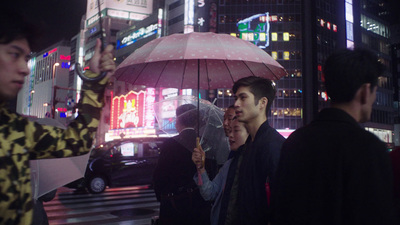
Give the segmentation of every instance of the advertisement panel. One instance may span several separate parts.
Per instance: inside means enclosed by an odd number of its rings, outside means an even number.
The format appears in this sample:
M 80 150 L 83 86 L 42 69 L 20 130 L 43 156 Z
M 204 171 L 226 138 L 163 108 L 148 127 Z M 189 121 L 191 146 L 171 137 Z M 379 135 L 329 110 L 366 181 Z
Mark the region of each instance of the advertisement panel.
M 155 99 L 155 88 L 147 88 L 146 91 L 138 91 L 140 92 L 131 91 L 125 95 L 117 96 L 112 99 L 111 106 L 110 129 L 107 133 L 107 137 L 111 140 L 114 139 L 134 137 L 145 136 L 150 136 L 155 134 L 155 116 L 153 106 Z
M 152 13 L 153 7 L 153 0 L 100 0 L 100 9 L 103 10 L 107 8 L 109 9 L 113 9 L 114 10 L 110 13 L 119 14 L 125 14 L 123 13 L 124 11 L 126 15 L 126 12 L 142 14 L 146 14 L 148 15 Z M 88 0 L 87 5 L 86 18 L 90 19 L 91 18 L 97 16 L 98 12 L 98 9 L 97 0 Z M 123 11 L 119 13 L 117 11 Z
M 244 40 L 252 42 L 254 44 L 260 48 L 265 48 L 269 46 L 269 34 L 270 26 L 269 22 L 270 18 L 269 17 L 269 12 L 261 14 L 254 15 L 248 18 L 242 20 L 237 23 L 239 34 L 240 32 L 240 38 Z M 274 38 L 276 37 L 271 37 Z

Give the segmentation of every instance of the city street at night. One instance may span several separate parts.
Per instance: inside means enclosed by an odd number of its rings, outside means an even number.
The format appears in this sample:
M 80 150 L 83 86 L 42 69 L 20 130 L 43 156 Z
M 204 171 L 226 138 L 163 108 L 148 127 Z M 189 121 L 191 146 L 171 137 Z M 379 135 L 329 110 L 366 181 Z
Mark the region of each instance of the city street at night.
M 135 186 L 123 188 L 111 188 L 100 194 L 74 193 L 74 189 L 64 188 L 59 188 L 56 196 L 52 201 L 43 203 L 49 219 L 49 224 L 75 224 L 86 225 L 93 224 L 124 225 L 132 224 L 133 225 L 144 225 L 151 224 L 151 217 L 158 215 L 159 208 L 159 204 L 156 200 L 154 191 L 146 186 Z

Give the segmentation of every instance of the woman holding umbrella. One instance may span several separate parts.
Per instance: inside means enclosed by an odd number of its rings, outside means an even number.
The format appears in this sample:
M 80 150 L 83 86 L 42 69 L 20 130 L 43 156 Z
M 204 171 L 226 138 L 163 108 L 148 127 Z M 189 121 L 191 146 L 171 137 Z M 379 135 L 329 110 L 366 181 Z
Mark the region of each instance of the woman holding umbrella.
M 224 193 L 228 193 L 228 197 L 231 190 L 225 190 L 228 173 L 229 169 L 235 169 L 230 167 L 233 160 L 238 160 L 238 155 L 240 154 L 235 154 L 235 156 L 227 161 L 226 161 L 220 171 L 212 181 L 209 178 L 205 169 L 202 165 L 202 160 L 204 157 L 205 152 L 201 149 L 195 148 L 192 156 L 192 160 L 200 172 L 202 179 L 203 183 L 201 186 L 198 182 L 198 175 L 196 174 L 194 178 L 195 181 L 198 185 L 200 193 L 205 200 L 210 201 L 215 201 L 212 208 L 211 213 L 211 225 L 218 225 L 220 219 L 221 211 L 227 211 L 231 202 L 228 201 L 222 202 L 223 197 Z M 231 151 L 243 151 L 243 146 L 249 134 L 244 125 L 244 123 L 240 122 L 234 117 L 231 123 L 231 128 L 229 134 L 229 139 L 230 147 Z M 225 219 L 227 221 L 229 218 L 228 214 Z

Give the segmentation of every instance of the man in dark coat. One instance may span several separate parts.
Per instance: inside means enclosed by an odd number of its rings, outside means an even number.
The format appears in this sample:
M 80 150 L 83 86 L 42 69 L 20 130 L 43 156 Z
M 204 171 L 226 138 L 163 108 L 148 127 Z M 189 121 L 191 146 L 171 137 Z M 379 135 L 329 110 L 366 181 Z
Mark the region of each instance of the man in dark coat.
M 331 99 L 331 108 L 324 109 L 319 113 L 317 118 L 308 125 L 293 132 L 282 147 L 280 160 L 277 173 L 277 186 L 272 192 L 274 208 L 274 216 L 273 225 L 289 224 L 298 225 L 377 225 L 391 225 L 398 224 L 395 220 L 393 207 L 392 182 L 392 174 L 389 156 L 384 144 L 373 134 L 360 127 L 358 123 L 367 122 L 370 118 L 373 104 L 376 97 L 378 77 L 383 74 L 383 66 L 378 60 L 377 56 L 368 51 L 360 49 L 352 50 L 345 49 L 332 54 L 327 60 L 324 67 L 325 85 L 328 95 Z
M 237 80 L 232 88 L 235 95 L 235 101 L 234 105 L 236 117 L 239 122 L 243 122 L 246 128 L 249 133 L 249 137 L 244 145 L 234 157 L 228 172 L 225 189 L 222 197 L 220 214 L 219 219 L 219 224 L 232 225 L 236 224 L 261 225 L 269 224 L 269 213 L 268 198 L 266 190 L 266 184 L 268 180 L 272 186 L 274 179 L 274 174 L 276 170 L 279 159 L 279 154 L 281 146 L 285 139 L 274 129 L 270 127 L 267 121 L 267 116 L 275 96 L 276 91 L 273 82 L 267 79 L 251 76 Z
M 171 224 L 172 225 L 205 225 L 210 224 L 211 203 L 203 200 L 195 183 L 193 177 L 197 171 L 196 167 L 191 160 L 192 152 L 196 145 L 196 134 L 195 127 L 197 123 L 197 110 L 195 106 L 190 104 L 180 105 L 176 110 L 176 129 L 180 132 L 178 136 L 166 140 L 161 147 L 161 152 L 157 166 L 154 175 L 154 188 L 157 198 L 160 202 L 160 210 L 159 221 L 161 225 Z

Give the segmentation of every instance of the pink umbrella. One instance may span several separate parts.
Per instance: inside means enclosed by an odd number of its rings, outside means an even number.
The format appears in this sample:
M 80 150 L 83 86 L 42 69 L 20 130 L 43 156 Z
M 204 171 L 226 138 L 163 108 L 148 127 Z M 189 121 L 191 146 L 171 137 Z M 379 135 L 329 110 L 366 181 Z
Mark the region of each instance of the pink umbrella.
M 208 33 L 202 32 L 194 32 L 186 34 L 175 34 L 157 39 L 150 42 L 138 49 L 124 60 L 117 68 L 114 75 L 118 80 L 137 85 L 144 85 L 152 87 L 177 88 L 184 89 L 205 89 L 232 88 L 234 82 L 241 78 L 249 76 L 257 76 L 267 78 L 273 80 L 277 80 L 286 75 L 287 73 L 283 67 L 264 51 L 253 44 L 227 34 Z M 200 124 L 200 118 L 198 118 L 198 124 Z M 198 183 L 202 183 L 201 178 Z M 198 100 L 198 109 L 200 108 Z
M 264 51 L 253 44 L 233 36 L 227 34 L 207 33 L 200 33 L 195 32 L 187 34 L 176 34 L 156 39 L 146 44 L 127 57 L 117 68 L 114 76 L 119 80 L 138 85 L 144 85 L 152 87 L 205 89 L 232 88 L 233 83 L 240 78 L 250 76 L 257 76 L 275 80 L 279 79 L 287 74 L 284 68 L 269 55 Z

